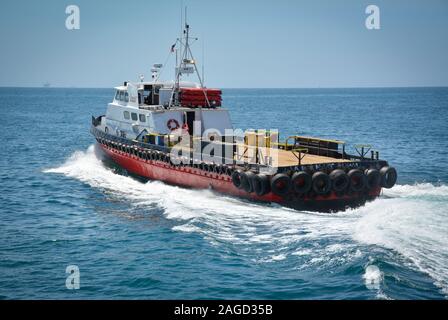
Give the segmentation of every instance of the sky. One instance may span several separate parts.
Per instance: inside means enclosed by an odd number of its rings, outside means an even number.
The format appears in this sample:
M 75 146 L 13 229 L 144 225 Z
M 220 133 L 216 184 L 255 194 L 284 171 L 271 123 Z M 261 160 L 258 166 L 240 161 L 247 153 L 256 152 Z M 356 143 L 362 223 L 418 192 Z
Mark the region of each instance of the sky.
M 169 50 L 181 31 L 181 8 L 188 6 L 188 19 L 192 35 L 200 39 L 191 47 L 201 69 L 204 63 L 205 83 L 208 87 L 235 88 L 294 88 L 363 87 L 448 86 L 448 0 L 272 0 L 129 0 L 125 1 L 103 0 L 3 0 L 0 12 L 0 86 L 41 86 L 47 82 L 56 87 L 113 87 L 125 81 L 137 81 L 141 73 L 149 80 L 151 65 L 169 60 L 161 78 L 170 79 L 174 76 L 173 64 L 176 57 Z M 366 7 L 372 3 L 380 8 L 380 30 L 370 30 L 365 27 Z M 66 29 L 67 5 L 77 5 L 80 10 L 80 30 Z

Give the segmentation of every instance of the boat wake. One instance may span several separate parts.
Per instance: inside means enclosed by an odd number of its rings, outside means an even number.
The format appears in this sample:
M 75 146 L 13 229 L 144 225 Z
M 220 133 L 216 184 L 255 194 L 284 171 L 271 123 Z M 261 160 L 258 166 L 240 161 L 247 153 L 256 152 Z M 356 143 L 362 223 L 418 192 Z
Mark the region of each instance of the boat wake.
M 140 208 L 147 208 L 149 214 L 156 208 L 161 210 L 166 218 L 176 222 L 173 231 L 199 234 L 211 244 L 224 252 L 234 251 L 256 263 L 281 263 L 298 270 L 322 269 L 329 270 L 347 265 L 365 256 L 372 260 L 372 252 L 377 248 L 391 250 L 399 255 L 407 267 L 429 275 L 444 294 L 448 296 L 448 185 L 435 186 L 431 184 L 399 185 L 385 191 L 382 197 L 360 208 L 334 214 L 323 214 L 297 211 L 276 205 L 263 205 L 223 196 L 217 196 L 210 191 L 189 190 L 154 182 L 143 183 L 132 178 L 114 173 L 113 169 L 106 167 L 95 154 L 94 146 L 90 146 L 86 152 L 79 151 L 74 153 L 62 166 L 44 171 L 50 173 L 58 173 L 78 180 L 111 196 Z M 360 278 L 369 289 L 377 290 L 380 297 L 384 271 L 370 261 Z

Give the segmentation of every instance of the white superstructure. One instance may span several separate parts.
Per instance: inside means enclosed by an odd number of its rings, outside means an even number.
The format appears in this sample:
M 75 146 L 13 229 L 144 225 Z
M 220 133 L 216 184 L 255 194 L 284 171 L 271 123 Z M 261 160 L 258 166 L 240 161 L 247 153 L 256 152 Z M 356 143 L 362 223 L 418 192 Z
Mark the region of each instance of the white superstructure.
M 206 130 L 213 129 L 220 135 L 224 135 L 226 129 L 232 129 L 231 120 L 227 109 L 223 108 L 191 108 L 174 105 L 170 106 L 170 100 L 173 93 L 174 82 L 161 83 L 145 82 L 135 84 L 128 82 L 124 85 L 115 88 L 115 95 L 112 102 L 108 104 L 106 115 L 103 118 L 100 126 L 105 132 L 133 140 L 140 136 L 143 137 L 142 133 L 169 134 L 174 127 L 167 124 L 172 120 L 176 120 L 171 122 L 188 129 L 191 135 L 193 132 L 194 121 L 201 121 L 202 125 L 202 132 Z M 181 88 L 201 88 L 198 84 L 194 83 L 180 82 Z

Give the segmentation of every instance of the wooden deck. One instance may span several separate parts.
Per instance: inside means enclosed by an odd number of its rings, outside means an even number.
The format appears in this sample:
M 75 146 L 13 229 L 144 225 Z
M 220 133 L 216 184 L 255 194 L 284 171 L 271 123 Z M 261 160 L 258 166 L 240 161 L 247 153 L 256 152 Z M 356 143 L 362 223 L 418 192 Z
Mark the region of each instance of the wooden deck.
M 294 152 L 290 150 L 286 150 L 274 148 L 257 148 L 260 152 L 259 161 L 260 164 L 268 164 L 263 158 L 267 156 L 272 158 L 272 166 L 277 167 L 283 167 L 294 166 L 299 165 L 299 161 L 298 157 L 301 156 L 302 157 L 300 163 L 302 165 L 325 164 L 326 163 L 338 163 L 351 162 L 351 160 L 335 158 L 331 157 L 316 155 L 311 154 Z M 235 155 L 235 159 L 243 159 L 251 163 L 256 163 L 256 159 L 255 155 L 250 153 L 250 149 L 246 146 L 242 146 L 239 150 L 239 154 Z
M 335 163 L 350 162 L 350 160 L 343 159 L 339 159 L 331 157 L 307 154 L 302 154 L 303 157 L 301 161 L 301 165 L 323 164 L 326 163 Z M 278 166 L 280 167 L 293 166 L 298 165 L 298 158 L 294 155 L 292 151 L 278 150 L 279 154 L 279 162 Z
M 258 150 L 259 153 L 258 158 L 258 164 L 266 165 L 270 165 L 274 167 L 286 167 L 299 165 L 298 152 L 294 152 L 290 150 L 286 150 L 275 148 L 257 148 L 249 147 L 246 145 L 238 145 L 236 154 L 234 156 L 234 160 L 238 161 L 242 161 L 254 164 L 257 164 L 257 158 L 255 154 Z M 328 156 L 314 155 L 305 153 L 301 153 L 302 158 L 300 162 L 301 165 L 309 165 L 331 163 L 342 163 L 351 162 L 351 160 L 329 157 Z M 176 145 L 172 149 L 181 149 L 185 152 L 192 152 L 191 148 L 187 146 Z

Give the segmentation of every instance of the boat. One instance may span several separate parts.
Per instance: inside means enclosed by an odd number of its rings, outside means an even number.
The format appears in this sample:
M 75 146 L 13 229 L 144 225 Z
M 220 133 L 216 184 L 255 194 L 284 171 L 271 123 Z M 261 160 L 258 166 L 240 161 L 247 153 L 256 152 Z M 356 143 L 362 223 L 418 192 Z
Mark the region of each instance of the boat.
M 334 139 L 326 139 L 301 135 L 287 136 L 283 141 L 278 130 L 252 129 L 243 131 L 234 129 L 220 89 L 207 88 L 204 84 L 190 46 L 192 39 L 189 25 L 185 23 L 182 35 L 170 49 L 176 56 L 175 79 L 171 81 L 160 81 L 160 74 L 165 65 L 155 64 L 152 69 L 152 80 L 145 81 L 143 75 L 135 82 L 127 81 L 116 88 L 112 102 L 108 104 L 106 114 L 92 118 L 91 131 L 101 151 L 116 164 L 131 174 L 150 180 L 155 180 L 181 187 L 199 189 L 210 189 L 217 193 L 263 203 L 277 203 L 283 206 L 300 210 L 334 212 L 360 206 L 380 196 L 382 188 L 392 188 L 397 180 L 397 171 L 384 160 L 379 158 L 379 152 L 368 145 L 355 145 L 352 154 L 347 152 L 345 142 Z M 196 75 L 198 82 L 185 81 L 185 76 Z

